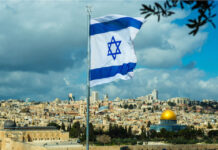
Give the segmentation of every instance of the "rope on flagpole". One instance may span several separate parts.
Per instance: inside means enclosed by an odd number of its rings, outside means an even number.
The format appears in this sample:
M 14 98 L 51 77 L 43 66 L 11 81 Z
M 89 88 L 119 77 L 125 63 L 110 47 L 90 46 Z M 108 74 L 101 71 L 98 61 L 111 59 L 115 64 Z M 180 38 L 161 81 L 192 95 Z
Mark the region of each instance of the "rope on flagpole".
M 87 59 L 88 68 L 87 75 L 88 73 L 87 78 L 87 115 L 86 130 L 86 150 L 89 150 L 89 113 L 90 97 L 90 27 L 91 11 L 91 6 L 86 6 L 87 10 L 87 16 L 88 20 L 87 18 L 88 26 L 88 36 L 87 51 L 88 58 Z

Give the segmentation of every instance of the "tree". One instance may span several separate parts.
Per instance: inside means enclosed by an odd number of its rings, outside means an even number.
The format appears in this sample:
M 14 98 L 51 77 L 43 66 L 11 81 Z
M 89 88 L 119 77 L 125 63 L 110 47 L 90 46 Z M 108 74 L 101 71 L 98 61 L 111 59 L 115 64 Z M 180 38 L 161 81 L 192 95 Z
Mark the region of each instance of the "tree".
M 149 138 L 155 138 L 157 136 L 157 132 L 156 131 L 152 129 L 153 130 L 151 130 L 148 132 Z
M 208 137 L 211 138 L 217 138 L 218 140 L 218 130 L 212 130 L 208 132 Z
M 131 103 L 128 108 L 131 109 L 135 108 L 134 107 Z
M 208 126 L 207 127 L 208 129 L 212 129 L 213 128 L 211 124 L 208 122 Z
M 96 139 L 99 143 L 103 143 L 104 145 L 110 143 L 111 141 L 111 137 L 107 135 L 103 134 L 104 135 L 98 135 Z
M 172 107 L 177 105 L 175 104 L 177 103 L 172 102 L 168 102 L 168 105 Z
M 110 122 L 110 116 L 108 115 L 106 117 L 108 122 L 109 120 Z
M 96 136 L 95 134 L 96 130 L 95 132 L 94 127 L 91 122 L 90 124 L 89 122 L 89 141 L 93 141 L 94 143 Z M 83 135 L 79 138 L 83 141 L 87 140 L 86 139 L 86 128 L 84 125 L 82 129 L 80 129 L 80 134 Z
M 95 135 L 100 135 L 104 134 L 104 132 L 102 128 L 100 127 L 98 127 L 95 131 Z
M 62 121 L 61 128 L 64 132 L 65 130 L 65 125 Z
M 128 107 L 128 105 L 126 103 L 124 106 L 124 109 L 127 109 Z
M 154 6 L 143 4 L 142 5 L 141 14 L 144 14 L 146 19 L 152 15 L 157 16 L 158 18 L 158 22 L 159 22 L 161 17 L 168 17 L 174 14 L 175 14 L 175 12 L 171 10 L 179 5 L 180 5 L 181 9 L 187 8 L 191 8 L 191 12 L 198 12 L 198 15 L 193 19 L 189 19 L 187 24 L 186 24 L 189 29 L 190 27 L 191 31 L 190 30 L 189 34 L 195 36 L 199 30 L 199 28 L 206 24 L 207 22 L 211 23 L 214 28 L 216 28 L 215 24 L 214 24 L 212 19 L 217 15 L 213 13 L 212 14 L 212 10 L 215 10 L 215 4 L 214 0 L 206 0 L 202 1 L 198 0 L 165 0 L 165 2 L 160 4 L 160 3 L 155 2 L 154 5 Z
M 141 131 L 141 136 L 140 134 L 141 139 L 145 140 L 146 138 L 146 128 L 145 130 L 144 126 L 142 126 Z
M 128 137 L 132 137 L 132 127 L 130 125 L 127 132 L 128 133 Z
M 48 123 L 47 126 L 56 127 L 58 129 L 60 129 L 60 125 L 56 124 L 58 123 L 52 122 L 50 123 Z
M 168 138 L 169 133 L 168 132 L 165 128 L 161 128 L 160 132 L 160 136 L 163 138 Z
M 112 138 L 125 138 L 129 136 L 128 133 L 127 129 L 121 126 L 119 126 L 115 124 L 116 125 L 109 124 L 109 128 L 108 135 Z
M 89 123 L 89 140 L 91 141 L 95 141 L 96 135 L 95 134 L 94 127 L 92 123 Z
M 71 124 L 67 127 L 67 131 L 70 132 L 71 128 Z
M 84 124 L 83 123 L 81 130 L 81 134 L 80 139 L 81 141 L 85 141 L 86 139 L 86 128 Z
M 151 121 L 148 121 L 147 126 L 148 127 L 150 127 L 151 123 Z
M 81 133 L 80 124 L 79 122 L 75 122 L 72 127 L 69 134 L 70 134 L 70 137 L 77 138 L 79 138 Z
M 143 112 L 146 112 L 146 110 L 147 109 L 143 108 Z

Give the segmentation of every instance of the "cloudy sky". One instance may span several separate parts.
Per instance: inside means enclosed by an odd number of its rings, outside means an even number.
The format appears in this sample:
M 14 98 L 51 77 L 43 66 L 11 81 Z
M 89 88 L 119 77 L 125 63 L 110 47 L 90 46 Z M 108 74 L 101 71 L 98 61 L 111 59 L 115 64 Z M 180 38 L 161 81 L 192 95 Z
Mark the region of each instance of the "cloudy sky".
M 99 0 L 93 0 L 88 2 L 85 0 L 39 0 L 35 1 L 31 0 L 3 0 L 0 6 L 0 99 L 6 99 L 13 98 L 24 99 L 29 98 L 42 101 L 55 99 L 57 97 L 61 99 L 67 99 L 68 93 L 72 92 L 76 99 L 83 98 L 86 94 L 86 87 L 87 65 L 86 61 L 87 53 L 87 20 L 86 5 L 92 6 L 92 17 L 98 17 L 110 14 L 120 14 L 135 17 L 140 16 L 140 12 L 141 4 L 146 1 L 134 0 L 106 0 L 103 2 Z M 159 92 L 160 99 L 167 99 L 173 97 L 187 97 L 200 100 L 205 98 L 218 100 L 218 48 L 217 44 L 218 34 L 218 29 L 213 29 L 210 24 L 206 25 L 195 37 L 188 35 L 189 30 L 185 25 L 183 18 L 188 18 L 190 13 L 188 10 L 184 11 L 177 9 L 175 15 L 167 19 L 163 19 L 158 23 L 157 18 L 152 17 L 147 20 L 138 34 L 134 42 L 138 61 L 133 80 L 125 81 L 121 80 L 108 84 L 96 86 L 91 90 L 96 90 L 102 95 L 108 92 L 110 100 L 116 97 L 127 98 L 133 98 L 150 93 L 155 87 Z M 218 27 L 218 20 L 216 16 L 214 22 Z

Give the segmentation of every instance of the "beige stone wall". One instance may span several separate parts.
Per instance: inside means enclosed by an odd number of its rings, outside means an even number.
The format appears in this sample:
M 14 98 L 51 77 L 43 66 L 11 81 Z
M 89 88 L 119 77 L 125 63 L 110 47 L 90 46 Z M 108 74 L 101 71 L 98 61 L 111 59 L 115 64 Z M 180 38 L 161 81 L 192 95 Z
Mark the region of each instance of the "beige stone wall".
M 46 141 L 59 140 L 64 141 L 69 140 L 69 133 L 67 132 L 63 132 L 59 130 L 31 130 L 27 131 L 11 130 L 3 130 L 5 131 L 0 131 L 0 140 L 2 140 L 3 141 L 6 137 L 11 138 L 15 141 L 24 142 L 41 141 Z
M 209 144 L 199 145 L 196 144 L 192 145 L 154 145 L 136 146 L 127 146 L 131 149 L 129 150 L 160 150 L 164 149 L 169 150 L 217 150 L 218 148 L 218 144 Z M 85 150 L 86 148 L 85 146 L 81 147 L 68 148 L 66 147 L 58 147 L 54 148 L 50 147 L 51 148 L 46 148 L 25 143 L 18 142 L 12 141 L 9 138 L 6 145 L 7 146 L 1 149 L 0 150 Z M 124 147 L 122 146 L 90 146 L 90 150 L 120 150 L 120 147 Z
M 88 149 L 93 150 L 120 150 L 120 146 L 90 146 L 90 148 Z M 84 147 L 76 147 L 72 148 L 74 147 L 70 148 L 69 147 L 67 148 L 62 148 L 64 147 L 60 148 L 62 147 L 56 148 L 50 148 L 52 147 L 46 149 L 49 150 L 86 150 L 86 147 L 82 146 Z
M 56 140 L 69 140 L 69 133 L 65 132 L 57 131 L 50 130 L 52 131 L 28 131 L 24 132 L 25 141 L 30 141 L 28 142 L 35 141 L 40 141 L 51 140 L 49 141 Z
M 196 144 L 192 145 L 165 145 L 167 146 L 161 145 L 156 145 L 138 146 L 127 146 L 131 149 L 129 150 L 160 150 L 164 149 L 169 150 L 218 150 L 218 144 L 209 144 L 199 145 Z M 124 147 L 122 146 L 90 146 L 90 150 L 120 150 L 120 147 Z M 86 148 L 87 147 L 70 148 L 65 148 L 62 147 L 58 148 L 47 148 L 47 150 L 85 150 Z
M 68 141 L 69 139 L 69 133 L 67 132 L 63 132 L 59 130 L 31 130 L 27 131 L 11 130 L 1 130 L 0 133 L 0 150 L 11 150 L 9 149 L 17 150 L 15 149 L 22 150 L 30 150 L 29 148 L 25 149 L 26 145 L 29 145 L 21 142 L 43 141 L 64 141 Z M 16 144 L 20 142 L 22 144 L 18 144 L 19 146 Z M 22 147 L 23 145 L 23 149 L 18 147 Z M 17 143 L 14 142 L 16 141 Z M 12 147 L 13 146 L 15 147 Z
M 38 146 L 25 143 L 18 142 L 12 141 L 11 141 L 10 145 L 5 148 L 7 149 L 1 149 L 4 150 L 45 150 L 47 149 L 39 146 Z
M 61 132 L 60 137 L 62 141 L 68 141 L 69 139 L 69 132 Z
M 3 140 L 4 138 L 4 131 L 0 130 L 0 140 Z
M 200 145 L 194 144 L 192 145 L 156 145 L 140 146 L 129 146 L 131 150 L 160 150 L 164 149 L 169 150 L 217 150 L 218 148 L 218 144 L 208 144 Z

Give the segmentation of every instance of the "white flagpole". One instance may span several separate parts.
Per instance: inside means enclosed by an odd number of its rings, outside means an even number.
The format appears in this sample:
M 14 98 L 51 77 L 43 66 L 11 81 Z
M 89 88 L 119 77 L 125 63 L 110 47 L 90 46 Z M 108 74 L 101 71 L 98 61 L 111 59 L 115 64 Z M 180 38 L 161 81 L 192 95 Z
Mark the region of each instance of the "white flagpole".
M 88 65 L 88 69 L 87 74 L 88 72 L 87 79 L 87 115 L 86 130 L 86 150 L 89 150 L 89 113 L 90 97 L 90 25 L 91 11 L 91 7 L 89 6 L 87 6 L 87 10 L 88 26 L 88 41 L 87 46 L 88 44 L 87 48 L 88 60 L 87 58 L 88 62 L 87 61 Z

